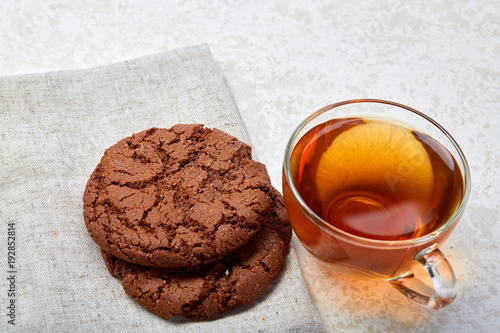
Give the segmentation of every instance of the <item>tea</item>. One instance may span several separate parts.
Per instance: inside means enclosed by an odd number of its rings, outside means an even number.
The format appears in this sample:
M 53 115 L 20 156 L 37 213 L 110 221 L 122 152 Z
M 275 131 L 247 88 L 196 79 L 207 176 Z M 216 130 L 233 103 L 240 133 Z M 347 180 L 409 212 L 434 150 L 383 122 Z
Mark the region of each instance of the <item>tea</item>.
M 437 229 L 446 222 L 456 209 L 462 199 L 464 185 L 460 167 L 447 149 L 431 137 L 397 124 L 375 119 L 346 118 L 332 120 L 316 126 L 304 135 L 295 146 L 290 159 L 291 172 L 296 188 L 307 205 L 320 217 L 335 227 L 351 234 L 365 238 L 381 240 L 401 240 L 417 238 Z

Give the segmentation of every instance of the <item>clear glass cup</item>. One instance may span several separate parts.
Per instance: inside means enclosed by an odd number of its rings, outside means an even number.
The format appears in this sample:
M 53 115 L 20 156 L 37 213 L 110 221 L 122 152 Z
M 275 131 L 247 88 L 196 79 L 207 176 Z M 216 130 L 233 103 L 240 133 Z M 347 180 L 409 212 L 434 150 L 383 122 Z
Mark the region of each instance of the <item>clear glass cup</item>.
M 434 309 L 441 308 L 451 303 L 456 296 L 456 278 L 451 265 L 439 248 L 452 232 L 463 213 L 470 194 L 470 172 L 466 159 L 459 146 L 447 131 L 434 120 L 422 113 L 404 105 L 389 101 L 370 99 L 360 99 L 341 102 L 324 107 L 307 117 L 294 131 L 286 146 L 283 167 L 283 193 L 288 214 L 296 236 L 307 250 L 330 267 L 343 267 L 352 275 L 366 275 L 384 278 L 407 297 L 426 307 Z M 379 119 L 404 126 L 429 136 L 438 142 L 449 151 L 459 166 L 463 182 L 463 189 L 460 200 L 445 222 L 438 228 L 417 238 L 402 240 L 381 240 L 362 237 L 340 229 L 327 222 L 309 206 L 299 192 L 294 180 L 297 166 L 291 160 L 293 152 L 299 141 L 308 131 L 325 122 L 345 118 Z M 413 272 L 416 263 L 422 265 L 429 275 L 428 279 L 417 278 Z

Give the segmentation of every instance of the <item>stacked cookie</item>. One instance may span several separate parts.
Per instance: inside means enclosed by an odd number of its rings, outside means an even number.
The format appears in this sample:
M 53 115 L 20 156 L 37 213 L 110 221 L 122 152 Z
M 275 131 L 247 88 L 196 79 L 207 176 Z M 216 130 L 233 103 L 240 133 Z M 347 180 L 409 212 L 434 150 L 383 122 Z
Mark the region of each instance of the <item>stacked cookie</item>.
M 264 165 L 253 160 L 250 146 L 219 130 L 206 128 L 202 125 L 176 125 L 169 129 L 152 128 L 125 138 L 106 150 L 100 162 L 90 177 L 84 192 L 84 220 L 90 236 L 101 247 L 102 255 L 111 274 L 120 279 L 125 292 L 147 309 L 164 318 L 170 318 L 177 315 L 195 319 L 229 311 L 254 301 L 262 295 L 281 270 L 289 247 L 291 230 L 280 193 L 273 188 Z

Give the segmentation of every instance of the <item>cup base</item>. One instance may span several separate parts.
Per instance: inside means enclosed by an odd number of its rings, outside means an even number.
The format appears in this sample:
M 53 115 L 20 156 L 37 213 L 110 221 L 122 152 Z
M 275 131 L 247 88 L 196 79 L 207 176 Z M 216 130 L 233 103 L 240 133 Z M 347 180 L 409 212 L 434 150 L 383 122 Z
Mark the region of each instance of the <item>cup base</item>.
M 363 269 L 359 267 L 353 266 L 343 262 L 337 261 L 333 261 L 322 258 L 315 255 L 309 252 L 314 259 L 318 260 L 321 265 L 322 266 L 332 272 L 343 277 L 370 279 L 380 280 L 381 279 L 388 280 L 390 277 L 379 274 L 375 272 Z

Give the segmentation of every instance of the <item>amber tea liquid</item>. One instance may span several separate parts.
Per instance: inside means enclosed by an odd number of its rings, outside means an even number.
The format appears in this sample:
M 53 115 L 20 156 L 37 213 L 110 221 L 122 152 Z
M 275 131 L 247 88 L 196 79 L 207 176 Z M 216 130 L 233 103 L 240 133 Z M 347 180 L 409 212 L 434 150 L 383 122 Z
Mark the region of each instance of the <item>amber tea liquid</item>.
M 463 195 L 464 188 L 463 179 L 459 166 L 448 150 L 438 142 L 426 135 L 399 125 L 381 120 L 354 118 L 332 120 L 314 127 L 299 140 L 294 149 L 291 158 L 291 172 L 296 188 L 309 207 L 324 220 L 339 229 L 360 237 L 378 240 L 404 240 L 417 238 L 432 232 L 444 224 L 457 208 Z M 316 233 L 312 232 L 302 237 L 314 247 Z M 297 232 L 301 233 L 300 219 L 291 218 Z

